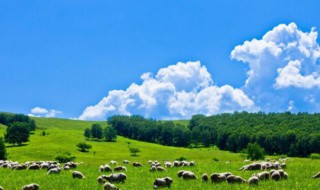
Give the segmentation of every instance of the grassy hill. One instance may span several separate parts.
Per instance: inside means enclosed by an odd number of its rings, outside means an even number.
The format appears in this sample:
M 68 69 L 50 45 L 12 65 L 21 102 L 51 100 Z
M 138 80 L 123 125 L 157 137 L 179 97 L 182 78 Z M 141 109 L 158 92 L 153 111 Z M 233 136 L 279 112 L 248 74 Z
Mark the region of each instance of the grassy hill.
M 34 118 L 39 129 L 30 137 L 30 141 L 25 146 L 15 147 L 8 145 L 7 149 L 8 155 L 8 159 L 21 162 L 29 161 L 54 160 L 55 156 L 61 153 L 68 152 L 75 156 L 77 162 L 84 162 L 76 169 L 82 172 L 87 177 L 83 180 L 74 180 L 71 176 L 71 171 L 63 171 L 58 175 L 47 175 L 45 170 L 36 171 L 26 170 L 22 171 L 18 171 L 0 168 L 0 185 L 9 190 L 19 189 L 26 184 L 34 182 L 39 184 L 42 189 L 50 190 L 55 189 L 59 190 L 78 189 L 82 190 L 93 189 L 103 189 L 101 185 L 96 182 L 97 177 L 102 174 L 98 172 L 99 166 L 107 163 L 111 160 L 115 160 L 119 163 L 126 158 L 132 162 L 138 161 L 145 165 L 143 168 L 135 168 L 130 165 L 127 166 L 128 171 L 126 173 L 128 177 L 126 183 L 116 185 L 123 190 L 135 190 L 152 189 L 153 180 L 157 177 L 161 177 L 170 176 L 175 181 L 170 189 L 262 189 L 319 189 L 319 181 L 311 178 L 311 176 L 320 171 L 320 161 L 307 159 L 294 158 L 290 158 L 288 162 L 286 171 L 289 175 L 289 179 L 285 181 L 261 181 L 257 187 L 249 187 L 248 184 L 235 184 L 231 185 L 226 183 L 217 184 L 205 183 L 199 179 L 195 181 L 184 181 L 176 176 L 176 172 L 182 168 L 171 168 L 166 172 L 149 172 L 148 160 L 157 160 L 159 161 L 168 160 L 172 161 L 181 157 L 196 161 L 197 165 L 193 167 L 183 168 L 192 171 L 200 178 L 203 173 L 223 172 L 228 171 L 247 179 L 258 171 L 239 171 L 239 168 L 245 164 L 239 154 L 236 154 L 211 148 L 190 149 L 186 148 L 167 147 L 155 144 L 136 141 L 118 136 L 117 142 L 97 142 L 87 141 L 93 147 L 90 152 L 84 153 L 77 150 L 76 144 L 85 141 L 83 134 L 85 128 L 90 127 L 94 122 L 59 119 Z M 134 157 L 130 156 L 129 146 L 138 147 L 141 151 L 138 156 Z M 0 137 L 5 131 L 6 126 L 0 125 Z M 98 122 L 105 126 L 107 122 Z M 41 135 L 44 130 L 47 135 L 43 136 Z M 186 120 L 181 123 L 186 124 Z M 232 163 L 225 163 L 228 161 Z

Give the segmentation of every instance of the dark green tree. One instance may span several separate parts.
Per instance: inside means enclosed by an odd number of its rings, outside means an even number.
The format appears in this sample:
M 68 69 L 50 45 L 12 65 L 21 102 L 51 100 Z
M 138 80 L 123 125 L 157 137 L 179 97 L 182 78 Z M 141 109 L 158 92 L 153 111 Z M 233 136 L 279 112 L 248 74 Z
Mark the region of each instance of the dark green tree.
M 84 137 L 85 135 L 86 139 L 89 139 L 91 136 L 91 130 L 88 128 L 86 128 L 84 132 Z
M 100 124 L 96 123 L 97 124 L 93 124 L 91 128 L 91 136 L 94 138 L 98 139 L 102 139 L 103 132 L 102 128 Z
M 141 152 L 139 148 L 134 147 L 130 147 L 129 150 L 131 154 L 131 156 L 137 156 L 137 153 Z
M 263 148 L 257 143 L 249 143 L 246 149 L 247 154 L 247 158 L 253 160 L 263 160 L 265 157 L 265 153 Z
M 211 137 L 212 139 L 211 134 L 209 130 L 205 130 L 202 134 L 202 142 L 204 147 L 209 147 L 211 143 Z
M 92 146 L 91 145 L 84 142 L 81 142 L 76 145 L 78 147 L 81 152 L 88 152 L 90 148 L 91 150 Z
M 23 122 L 14 122 L 8 126 L 5 135 L 5 141 L 9 143 L 14 145 L 17 144 L 20 146 L 24 142 L 28 142 L 29 140 L 30 133 L 28 124 Z
M 0 160 L 6 160 L 7 158 L 6 150 L 4 142 L 2 136 L 0 139 Z
M 115 127 L 109 126 L 105 128 L 104 131 L 105 137 L 107 142 L 115 142 L 117 138 L 117 133 L 115 129 L 113 128 Z

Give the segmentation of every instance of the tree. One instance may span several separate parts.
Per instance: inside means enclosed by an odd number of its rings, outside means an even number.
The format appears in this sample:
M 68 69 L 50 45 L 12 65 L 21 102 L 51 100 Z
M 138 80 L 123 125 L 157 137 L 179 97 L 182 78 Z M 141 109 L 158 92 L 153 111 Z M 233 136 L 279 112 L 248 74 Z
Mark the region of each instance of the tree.
M 131 156 L 137 156 L 137 153 L 141 152 L 139 148 L 134 147 L 130 147 L 129 150 L 131 152 Z
M 249 143 L 247 146 L 246 150 L 247 154 L 247 158 L 253 160 L 257 160 L 261 159 L 261 160 L 265 158 L 265 153 L 263 148 L 257 143 Z
M 91 136 L 94 138 L 98 139 L 102 139 L 102 135 L 103 133 L 102 128 L 100 124 L 96 123 L 97 124 L 93 124 L 91 128 Z
M 82 152 L 88 152 L 90 148 L 91 150 L 92 146 L 91 145 L 84 142 L 81 142 L 76 145 L 80 150 Z
M 5 145 L 2 136 L 0 139 L 0 160 L 5 160 L 7 159 L 6 155 L 7 157 Z
M 111 142 L 115 142 L 117 138 L 117 133 L 115 129 L 113 128 L 115 127 L 109 126 L 107 127 L 106 127 L 104 131 L 105 131 L 105 135 L 106 141 Z
M 23 122 L 15 122 L 11 124 L 7 127 L 7 128 L 5 136 L 5 141 L 11 144 L 16 145 L 14 144 L 22 145 L 23 142 L 28 142 L 29 140 L 30 133 L 28 124 Z
M 86 128 L 84 132 L 84 137 L 85 135 L 86 139 L 89 139 L 91 135 L 91 130 L 88 128 Z

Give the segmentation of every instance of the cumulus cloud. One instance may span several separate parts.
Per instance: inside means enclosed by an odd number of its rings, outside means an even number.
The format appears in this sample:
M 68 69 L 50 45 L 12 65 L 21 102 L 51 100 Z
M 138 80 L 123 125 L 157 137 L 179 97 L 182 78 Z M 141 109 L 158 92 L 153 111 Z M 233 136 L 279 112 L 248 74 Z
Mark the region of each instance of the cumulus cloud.
M 209 115 L 222 112 L 238 110 L 251 110 L 255 109 L 254 102 L 240 89 L 236 89 L 228 85 L 219 87 L 214 85 L 210 74 L 205 67 L 199 61 L 184 63 L 180 62 L 174 65 L 171 65 L 165 68 L 161 68 L 154 77 L 149 73 L 142 74 L 141 79 L 143 80 L 142 84 L 132 84 L 125 90 L 113 90 L 97 104 L 86 108 L 79 119 L 86 120 L 104 119 L 109 116 L 116 114 L 122 114 L 127 115 L 138 114 L 147 117 L 151 117 L 164 119 L 181 118 L 189 118 L 194 114 L 202 114 Z
M 61 114 L 64 112 L 57 110 L 53 109 L 49 109 L 38 107 L 36 107 L 31 109 L 31 113 L 27 115 L 30 115 L 28 116 L 41 117 L 55 117 L 59 114 Z
M 301 107 L 308 107 L 308 111 L 315 110 L 315 107 L 311 105 L 309 107 L 303 104 L 304 99 L 311 94 L 315 95 L 315 99 L 319 99 L 319 95 L 320 79 L 319 75 L 320 69 L 319 63 L 320 53 L 320 48 L 317 40 L 318 34 L 315 28 L 311 28 L 310 32 L 302 32 L 294 22 L 289 24 L 281 24 L 269 31 L 260 39 L 254 39 L 250 41 L 246 41 L 241 45 L 236 46 L 231 53 L 231 58 L 248 64 L 247 80 L 245 81 L 243 90 L 248 96 L 252 98 L 255 103 L 265 111 L 284 111 L 287 107 L 286 103 L 295 98 L 295 103 Z

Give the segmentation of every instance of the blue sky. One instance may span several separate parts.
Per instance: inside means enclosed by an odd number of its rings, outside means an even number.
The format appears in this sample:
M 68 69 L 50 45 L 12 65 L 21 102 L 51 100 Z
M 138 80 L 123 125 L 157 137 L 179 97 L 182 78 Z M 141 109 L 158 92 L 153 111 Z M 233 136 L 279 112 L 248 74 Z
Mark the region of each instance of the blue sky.
M 318 112 L 320 107 L 319 94 L 319 39 L 313 36 L 319 31 L 320 18 L 319 3 L 315 0 L 308 0 L 291 2 L 282 0 L 254 1 L 94 1 L 42 1 L 0 1 L 0 80 L 1 84 L 0 99 L 0 111 L 55 117 L 90 119 L 103 119 L 113 114 L 139 114 L 151 117 L 168 119 L 188 118 L 193 114 L 200 113 L 208 115 L 238 110 L 276 112 L 289 110 L 295 112 Z M 295 33 L 294 39 L 289 39 L 285 36 L 291 31 Z M 274 31 L 268 38 L 262 39 L 265 34 Z M 288 48 L 293 43 L 297 42 L 292 50 Z M 280 47 L 281 42 L 287 46 Z M 257 49 L 262 51 L 252 52 Z

